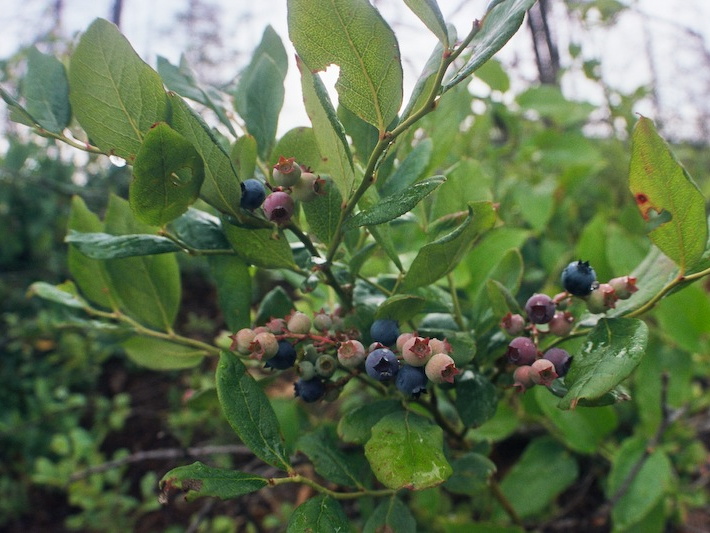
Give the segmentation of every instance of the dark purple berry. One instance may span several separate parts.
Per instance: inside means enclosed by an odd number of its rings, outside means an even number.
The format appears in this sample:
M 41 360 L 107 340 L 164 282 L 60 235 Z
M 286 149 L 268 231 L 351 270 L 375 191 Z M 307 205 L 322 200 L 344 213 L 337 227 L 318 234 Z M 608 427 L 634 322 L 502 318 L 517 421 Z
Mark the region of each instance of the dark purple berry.
M 395 386 L 403 393 L 417 398 L 421 393 L 426 392 L 426 386 L 428 382 L 428 379 L 422 366 L 417 367 L 405 364 L 399 371 L 396 377 Z
M 559 348 L 551 348 L 544 353 L 543 358 L 553 363 L 556 372 L 558 376 L 562 377 L 568 372 L 572 359 L 568 352 L 566 350 Z
M 368 356 L 365 362 L 366 371 L 369 376 L 379 381 L 387 381 L 393 379 L 396 375 L 399 369 L 399 363 L 394 353 L 390 350 L 386 348 L 380 348 L 371 352 Z
M 535 324 L 545 324 L 551 321 L 554 316 L 556 309 L 556 305 L 552 299 L 552 298 L 544 294 L 535 294 L 529 298 L 525 306 L 525 310 L 530 321 Z
M 267 218 L 271 221 L 280 224 L 286 224 L 290 219 L 294 210 L 294 202 L 292 198 L 288 193 L 281 191 L 277 191 L 270 194 L 264 201 L 263 208 Z
M 248 179 L 240 184 L 242 196 L 241 195 L 240 205 L 242 208 L 252 210 L 257 208 L 262 205 L 266 197 L 266 189 L 263 183 L 257 179 Z
M 534 342 L 529 337 L 516 337 L 509 343 L 506 355 L 510 363 L 520 366 L 525 365 L 531 365 L 537 358 L 537 348 Z
M 390 319 L 379 319 L 374 321 L 370 329 L 370 334 L 374 342 L 378 342 L 386 346 L 391 346 L 395 344 L 399 335 L 399 329 L 397 321 Z
M 296 397 L 301 397 L 306 403 L 312 403 L 323 397 L 325 393 L 325 386 L 323 381 L 320 378 L 316 377 L 308 380 L 300 379 L 295 383 L 294 388 Z
M 561 282 L 564 289 L 568 292 L 573 295 L 582 297 L 590 294 L 594 287 L 596 280 L 596 273 L 589 263 L 580 260 L 570 263 L 563 271 L 561 277 Z
M 289 368 L 294 365 L 297 355 L 295 348 L 291 343 L 285 340 L 278 340 L 278 349 L 276 355 L 268 360 L 265 365 L 266 368 L 272 368 L 282 370 Z

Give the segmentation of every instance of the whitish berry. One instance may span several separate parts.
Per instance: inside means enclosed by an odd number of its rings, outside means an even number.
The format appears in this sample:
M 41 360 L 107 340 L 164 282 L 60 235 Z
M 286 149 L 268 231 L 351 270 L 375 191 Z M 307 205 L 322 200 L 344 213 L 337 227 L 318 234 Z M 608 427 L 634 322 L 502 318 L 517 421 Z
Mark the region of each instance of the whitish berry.
M 412 366 L 424 366 L 433 354 L 430 344 L 430 339 L 416 336 L 409 339 L 402 347 L 401 354 L 405 362 Z
M 236 333 L 230 336 L 233 342 L 230 347 L 231 350 L 236 350 L 239 354 L 247 355 L 252 352 L 250 346 L 255 337 L 255 332 L 251 329 L 247 328 L 243 328 Z
M 250 346 L 251 358 L 262 360 L 267 360 L 275 356 L 278 350 L 278 341 L 272 332 L 263 332 L 256 335 Z
M 425 365 L 425 371 L 426 375 L 432 382 L 437 384 L 446 382 L 453 383 L 455 374 L 456 376 L 459 372 L 452 358 L 448 354 L 442 353 L 438 353 L 433 355 Z
M 311 328 L 312 323 L 310 318 L 304 313 L 298 311 L 294 311 L 287 319 L 287 326 L 288 330 L 294 333 L 301 334 L 305 334 L 309 332 Z
M 343 367 L 350 369 L 356 368 L 361 365 L 365 359 L 365 348 L 359 341 L 351 339 L 341 344 L 337 351 L 338 360 Z

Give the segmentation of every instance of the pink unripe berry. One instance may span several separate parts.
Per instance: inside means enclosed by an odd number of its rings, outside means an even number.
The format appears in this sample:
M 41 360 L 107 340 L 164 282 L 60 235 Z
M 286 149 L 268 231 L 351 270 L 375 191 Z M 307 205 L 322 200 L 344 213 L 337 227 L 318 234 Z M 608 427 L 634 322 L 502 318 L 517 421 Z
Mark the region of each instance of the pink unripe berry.
M 263 208 L 266 216 L 269 220 L 278 224 L 286 224 L 290 219 L 294 210 L 294 202 L 291 196 L 285 192 L 281 191 L 276 191 L 267 196 L 263 204 Z
M 516 336 L 521 334 L 525 330 L 526 322 L 525 318 L 519 314 L 513 314 L 509 312 L 502 319 L 500 324 L 500 328 L 504 330 L 508 334 L 512 336 Z
M 638 291 L 638 287 L 636 286 L 637 278 L 632 276 L 624 276 L 611 279 L 608 284 L 614 288 L 617 298 L 624 300 L 629 298 L 634 292 Z
M 533 324 L 547 324 L 553 317 L 556 309 L 556 305 L 552 298 L 545 294 L 535 294 L 530 297 L 526 303 L 525 308 L 528 318 Z
M 532 372 L 532 367 L 529 365 L 524 365 L 516 368 L 513 374 L 514 383 L 513 386 L 521 393 L 534 386 L 535 384 L 531 376 Z
M 431 339 L 419 337 L 413 337 L 404 343 L 401 352 L 403 358 L 410 366 L 424 366 L 433 354 L 432 350 L 429 344 Z
M 396 343 L 397 350 L 401 353 L 402 350 L 405 343 L 410 339 L 416 336 L 416 334 L 412 332 L 407 332 L 405 333 L 401 333 L 398 337 Z
M 454 360 L 447 354 L 443 353 L 438 353 L 433 355 L 425 365 L 425 372 L 428 379 L 434 383 L 445 383 L 443 382 L 453 383 L 455 374 L 456 376 L 460 371 L 456 368 Z
M 549 331 L 555 335 L 562 337 L 569 335 L 573 329 L 574 323 L 574 317 L 569 311 L 557 311 L 549 323 Z
M 447 339 L 442 339 L 432 338 L 429 342 L 429 346 L 433 354 L 438 353 L 443 353 L 450 354 L 454 351 L 451 345 Z
M 283 334 L 286 328 L 286 323 L 284 319 L 280 318 L 273 318 L 265 324 L 265 326 L 269 332 L 276 334 Z
M 311 328 L 311 320 L 306 314 L 301 312 L 295 311 L 287 318 L 287 326 L 288 330 L 294 333 L 301 334 L 305 334 L 309 332 Z
M 273 166 L 273 171 L 272 175 L 274 183 L 279 186 L 290 187 L 297 183 L 301 175 L 301 168 L 295 161 L 295 157 L 287 158 L 280 156 L 277 164 Z
M 251 358 L 260 360 L 267 360 L 275 356 L 278 350 L 278 342 L 274 334 L 270 332 L 263 332 L 256 335 L 250 346 Z
M 365 359 L 365 348 L 358 340 L 348 340 L 340 345 L 337 352 L 338 360 L 341 365 L 349 369 L 353 369 L 361 365 Z
M 530 365 L 537 359 L 538 353 L 537 347 L 533 341 L 527 337 L 515 337 L 509 344 L 505 355 L 508 359 L 510 363 L 520 366 L 525 365 Z
M 233 340 L 229 350 L 236 350 L 238 353 L 246 355 L 252 352 L 250 346 L 255 337 L 255 332 L 249 328 L 244 328 L 229 337 Z
M 597 287 L 585 298 L 588 310 L 592 313 L 603 313 L 615 307 L 615 303 L 618 299 L 614 287 L 607 283 L 602 283 Z
M 534 383 L 546 386 L 549 386 L 558 376 L 555 370 L 554 364 L 550 361 L 546 359 L 537 359 L 531 366 L 530 377 Z

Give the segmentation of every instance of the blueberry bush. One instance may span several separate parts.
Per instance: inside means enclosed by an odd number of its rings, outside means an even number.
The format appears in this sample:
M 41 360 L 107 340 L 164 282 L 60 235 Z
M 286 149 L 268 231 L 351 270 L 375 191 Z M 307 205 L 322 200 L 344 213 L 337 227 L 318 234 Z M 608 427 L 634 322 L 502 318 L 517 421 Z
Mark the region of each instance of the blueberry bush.
M 176 497 L 231 499 L 293 485 L 306 486 L 308 495 L 289 516 L 288 531 L 386 530 L 505 531 L 541 526 L 592 490 L 602 494 L 594 520 L 618 530 L 662 531 L 665 523 L 682 521 L 688 509 L 707 504 L 707 498 L 686 489 L 702 454 L 685 427 L 666 448 L 662 439 L 677 419 L 671 406 L 695 410 L 708 406 L 691 384 L 708 369 L 710 310 L 701 280 L 710 273 L 706 198 L 648 118 L 623 115 L 631 139 L 629 173 L 604 161 L 618 156 L 619 141 L 587 138 L 580 132 L 592 109 L 566 101 L 552 88 L 530 88 L 508 109 L 497 96 L 509 91 L 509 80 L 493 57 L 517 31 L 534 0 L 494 0 L 467 34 L 459 37 L 432 0 L 405 2 L 439 41 L 411 93 L 404 96 L 398 39 L 374 6 L 363 0 L 288 0 L 289 36 L 296 50 L 304 105 L 312 125 L 277 135 L 289 60 L 280 37 L 268 27 L 249 64 L 228 92 L 200 83 L 185 62 L 175 66 L 161 58 L 155 71 L 141 59 L 115 26 L 98 18 L 81 36 L 66 63 L 37 51 L 30 54 L 21 93 L 0 89 L 12 118 L 43 137 L 132 167 L 127 199 L 113 194 L 102 217 L 75 196 L 67 224 L 69 282 L 33 282 L 30 292 L 80 318 L 84 328 L 110 328 L 129 359 L 152 370 L 170 371 L 214 363 L 214 380 L 202 384 L 197 396 L 216 398 L 225 419 L 261 467 L 242 470 L 192 461 L 161 476 L 161 502 L 171 506 Z M 179 332 L 175 324 L 181 301 L 181 273 L 187 260 L 203 262 L 214 283 L 226 331 L 212 342 Z M 333 63 L 339 67 L 336 106 L 318 73 Z M 488 95 L 476 95 L 467 85 L 473 75 L 490 88 Z M 285 408 L 275 383 L 287 383 L 290 408 Z M 528 438 L 523 451 L 507 447 L 518 435 Z M 695 310 L 690 324 L 678 318 L 687 306 Z M 486 111 L 473 113 L 474 101 Z M 631 431 L 625 420 L 639 420 Z

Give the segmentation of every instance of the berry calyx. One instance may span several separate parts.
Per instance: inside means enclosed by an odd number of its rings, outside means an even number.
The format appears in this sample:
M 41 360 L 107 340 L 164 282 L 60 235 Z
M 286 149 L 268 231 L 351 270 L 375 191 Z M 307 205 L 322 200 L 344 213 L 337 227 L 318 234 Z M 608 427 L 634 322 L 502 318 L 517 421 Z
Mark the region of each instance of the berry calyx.
M 332 376 L 336 370 L 337 366 L 335 358 L 327 354 L 323 354 L 318 357 L 315 363 L 315 367 L 316 373 L 320 376 L 324 378 L 328 378 Z
M 399 363 L 394 353 L 387 348 L 380 348 L 371 352 L 367 357 L 365 363 L 366 372 L 371 377 L 379 381 L 387 381 L 393 379 L 396 375 L 399 369 Z
M 609 280 L 608 284 L 614 288 L 617 298 L 624 300 L 629 298 L 634 292 L 638 291 L 638 287 L 636 286 L 637 278 L 632 276 L 622 276 L 624 277 L 619 277 Z
M 413 337 L 403 344 L 401 352 L 403 358 L 409 365 L 419 367 L 424 366 L 433 354 L 429 338 Z
M 391 346 L 395 344 L 399 335 L 399 327 L 397 321 L 390 319 L 379 319 L 374 321 L 370 329 L 370 334 L 374 342 L 378 342 L 386 346 Z
M 549 386 L 559 376 L 556 372 L 554 364 L 550 361 L 546 359 L 538 359 L 531 365 L 530 377 L 534 383 L 546 386 Z
M 524 307 L 530 321 L 535 324 L 545 324 L 551 321 L 556 311 L 556 305 L 552 298 L 545 294 L 535 294 L 529 298 Z
M 538 351 L 534 342 L 529 337 L 515 337 L 509 344 L 505 354 L 509 362 L 519 366 L 526 365 L 530 365 L 537 359 Z
M 264 185 L 260 180 L 251 178 L 246 180 L 240 184 L 241 192 L 240 206 L 245 209 L 253 210 L 261 206 L 266 197 L 266 189 Z
M 291 196 L 285 192 L 281 191 L 276 191 L 267 196 L 263 204 L 264 213 L 269 220 L 278 224 L 286 224 L 290 219 L 293 213 L 295 204 Z
M 561 282 L 564 289 L 569 293 L 575 296 L 583 297 L 589 295 L 593 290 L 596 279 L 596 273 L 589 263 L 581 260 L 570 263 L 564 270 L 561 275 Z

